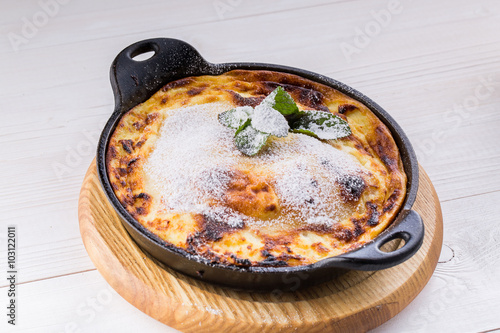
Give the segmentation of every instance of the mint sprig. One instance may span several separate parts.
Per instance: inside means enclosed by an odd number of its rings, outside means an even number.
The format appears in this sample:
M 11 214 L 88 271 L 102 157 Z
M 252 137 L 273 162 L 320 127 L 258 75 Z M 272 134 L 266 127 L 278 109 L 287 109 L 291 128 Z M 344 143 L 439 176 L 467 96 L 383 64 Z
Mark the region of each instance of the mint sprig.
M 253 156 L 258 153 L 265 144 L 270 135 L 281 137 L 286 137 L 289 132 L 302 133 L 320 139 L 330 140 L 345 137 L 351 134 L 351 130 L 347 122 L 341 118 L 328 112 L 313 110 L 306 110 L 300 111 L 293 98 L 280 86 L 269 94 L 255 109 L 249 106 L 238 107 L 224 112 L 218 115 L 219 122 L 223 125 L 236 130 L 235 135 L 235 145 L 242 153 L 248 156 Z

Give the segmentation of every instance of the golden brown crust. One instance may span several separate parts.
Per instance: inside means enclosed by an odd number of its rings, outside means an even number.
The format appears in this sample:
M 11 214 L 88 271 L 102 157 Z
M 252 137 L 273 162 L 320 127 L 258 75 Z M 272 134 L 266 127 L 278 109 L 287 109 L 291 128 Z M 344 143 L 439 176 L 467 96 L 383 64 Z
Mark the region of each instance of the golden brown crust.
M 217 263 L 242 266 L 292 266 L 308 264 L 352 250 L 373 239 L 391 223 L 401 206 L 406 194 L 406 178 L 398 149 L 387 127 L 364 105 L 329 87 L 291 74 L 267 71 L 234 70 L 219 76 L 206 76 L 186 78 L 169 83 L 147 101 L 137 106 L 124 115 L 110 140 L 107 155 L 107 169 L 115 194 L 124 207 L 143 225 L 168 243 Z M 165 211 L 161 209 L 158 195 L 147 186 L 143 166 L 154 147 L 166 110 L 206 103 L 225 102 L 237 106 L 256 106 L 279 85 L 283 87 L 293 98 L 301 109 L 315 109 L 333 113 L 348 121 L 353 133 L 349 137 L 327 143 L 354 156 L 370 173 L 370 177 L 352 175 L 337 182 L 343 203 L 348 213 L 341 222 L 333 225 L 298 224 L 282 229 L 250 226 L 244 224 L 232 226 L 208 216 Z M 220 204 L 246 215 L 263 220 L 272 220 L 281 214 L 281 208 L 272 185 L 259 175 L 235 172 L 233 179 Z

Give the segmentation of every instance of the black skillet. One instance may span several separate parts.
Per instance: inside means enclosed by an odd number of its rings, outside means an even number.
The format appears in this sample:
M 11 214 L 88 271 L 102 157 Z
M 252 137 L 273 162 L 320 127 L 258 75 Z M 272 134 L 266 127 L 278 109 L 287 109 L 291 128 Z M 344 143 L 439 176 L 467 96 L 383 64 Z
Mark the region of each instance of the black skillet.
M 374 102 L 359 92 L 342 83 L 319 74 L 296 68 L 270 64 L 254 63 L 235 63 L 213 64 L 205 61 L 192 46 L 180 40 L 164 38 L 157 38 L 138 42 L 131 45 L 118 54 L 111 67 L 111 83 L 115 98 L 115 108 L 100 137 L 97 153 L 97 165 L 100 182 L 110 202 L 120 217 L 125 228 L 140 247 L 162 263 L 178 271 L 201 280 L 235 288 L 259 291 L 290 291 L 329 280 L 347 270 L 371 271 L 384 269 L 400 264 L 415 254 L 422 244 L 424 235 L 424 227 L 421 217 L 412 209 L 418 189 L 418 163 L 413 148 L 403 131 L 390 115 Z M 311 265 L 295 267 L 251 267 L 247 268 L 223 266 L 193 255 L 167 244 L 138 223 L 122 206 L 113 191 L 108 178 L 105 161 L 108 142 L 122 115 L 133 107 L 145 101 L 167 83 L 184 77 L 204 75 L 217 75 L 234 69 L 261 70 L 269 70 L 294 74 L 331 87 L 361 102 L 377 115 L 390 130 L 401 153 L 405 171 L 408 177 L 407 192 L 403 207 L 392 225 L 371 242 L 356 250 L 338 256 L 325 259 Z M 404 246 L 392 252 L 381 251 L 381 246 L 394 239 L 404 239 Z M 137 56 L 151 51 L 155 54 L 147 60 L 139 61 L 132 59 Z

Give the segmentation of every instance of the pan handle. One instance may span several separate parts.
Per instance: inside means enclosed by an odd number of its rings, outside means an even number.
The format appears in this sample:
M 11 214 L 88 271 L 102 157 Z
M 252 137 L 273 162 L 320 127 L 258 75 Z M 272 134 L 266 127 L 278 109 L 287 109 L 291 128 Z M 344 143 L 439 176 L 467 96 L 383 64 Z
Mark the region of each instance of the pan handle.
M 423 221 L 417 212 L 410 210 L 407 214 L 397 225 L 383 233 L 372 242 L 357 250 L 337 257 L 340 261 L 334 266 L 348 269 L 368 271 L 386 269 L 402 263 L 416 253 L 422 244 L 425 231 Z M 383 245 L 390 241 L 398 238 L 402 239 L 406 242 L 402 247 L 392 252 L 385 252 L 380 249 Z
M 110 75 L 111 83 L 115 98 L 115 110 L 122 112 L 126 112 L 134 106 L 143 102 L 167 83 L 174 80 L 193 75 L 201 75 L 201 69 L 212 66 L 208 62 L 203 59 L 196 49 L 187 43 L 176 39 L 164 38 L 157 38 L 139 41 L 125 48 L 115 59 L 111 67 Z M 149 52 L 155 53 L 149 59 L 143 60 L 133 60 L 137 56 Z

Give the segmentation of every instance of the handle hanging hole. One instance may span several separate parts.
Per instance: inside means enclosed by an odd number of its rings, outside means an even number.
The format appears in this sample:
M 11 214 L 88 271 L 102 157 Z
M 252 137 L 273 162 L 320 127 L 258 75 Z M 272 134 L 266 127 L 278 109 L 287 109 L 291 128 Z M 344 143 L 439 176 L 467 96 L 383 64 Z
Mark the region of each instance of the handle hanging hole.
M 147 44 L 143 44 L 136 46 L 136 48 L 130 51 L 129 50 L 129 55 L 132 60 L 139 62 L 145 61 L 152 58 L 154 56 L 158 53 L 159 49 L 158 45 L 154 43 L 145 43 Z
M 141 53 L 131 58 L 135 61 L 144 61 L 149 59 L 153 57 L 156 53 L 155 51 L 150 51 L 142 53 Z
M 405 244 L 406 243 L 404 239 L 402 238 L 396 238 L 388 241 L 381 246 L 380 247 L 380 251 L 388 253 L 393 252 L 400 248 L 402 248 Z

